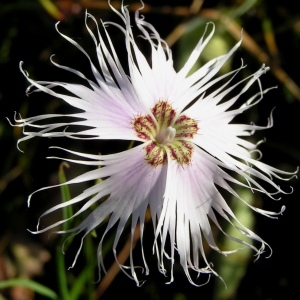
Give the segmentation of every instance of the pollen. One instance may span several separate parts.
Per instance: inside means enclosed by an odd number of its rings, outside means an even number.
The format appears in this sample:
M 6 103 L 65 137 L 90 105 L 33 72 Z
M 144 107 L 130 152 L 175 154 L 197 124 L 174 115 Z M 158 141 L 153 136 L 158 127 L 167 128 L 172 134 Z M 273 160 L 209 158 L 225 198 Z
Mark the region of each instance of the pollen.
M 141 115 L 134 118 L 132 124 L 137 136 L 145 142 L 148 142 L 144 149 L 145 151 L 145 158 L 149 165 L 156 167 L 167 163 L 168 159 L 176 160 L 181 165 L 189 165 L 191 162 L 193 151 L 193 146 L 191 141 L 199 129 L 197 121 L 183 114 L 177 114 L 176 110 L 172 107 L 168 101 L 160 101 L 151 109 L 152 115 Z

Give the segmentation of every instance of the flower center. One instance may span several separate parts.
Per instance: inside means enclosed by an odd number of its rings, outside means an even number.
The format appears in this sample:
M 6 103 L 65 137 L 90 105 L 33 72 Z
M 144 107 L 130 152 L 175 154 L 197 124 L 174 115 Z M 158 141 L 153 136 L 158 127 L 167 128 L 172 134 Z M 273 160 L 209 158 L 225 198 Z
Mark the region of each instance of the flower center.
M 146 153 L 145 158 L 150 165 L 155 167 L 167 163 L 168 153 L 170 158 L 171 159 L 175 160 L 180 164 L 190 164 L 193 151 L 193 146 L 190 141 L 198 131 L 198 125 L 195 120 L 184 115 L 177 116 L 175 111 L 167 101 L 159 101 L 152 109 L 153 118 L 151 115 L 139 116 L 134 119 L 132 123 L 134 129 L 138 137 L 146 141 L 152 140 L 145 148 Z
M 176 134 L 176 129 L 170 126 L 163 130 L 160 130 L 155 137 L 156 142 L 161 145 L 163 145 L 168 144 L 168 143 L 173 141 Z

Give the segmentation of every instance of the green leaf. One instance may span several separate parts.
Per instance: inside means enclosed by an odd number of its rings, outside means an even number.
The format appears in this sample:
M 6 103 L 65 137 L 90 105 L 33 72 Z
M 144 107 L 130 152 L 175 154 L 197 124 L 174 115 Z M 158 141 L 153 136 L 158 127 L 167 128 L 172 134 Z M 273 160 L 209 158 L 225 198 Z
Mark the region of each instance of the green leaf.
M 58 281 L 60 293 L 63 299 L 70 299 L 69 296 L 68 282 L 67 278 L 66 269 L 64 258 L 64 256 L 61 252 L 59 248 L 60 247 L 57 247 L 56 252 L 56 265 L 57 269 Z
M 58 275 L 58 281 L 60 293 L 63 299 L 70 299 L 69 297 L 68 278 L 67 278 L 65 262 L 64 257 L 61 252 L 61 248 L 57 247 L 56 252 L 56 263 Z M 66 162 L 62 162 L 59 168 L 58 175 L 60 185 L 61 184 L 65 184 L 67 180 L 65 174 L 64 167 L 69 168 L 69 166 Z M 70 191 L 68 185 L 62 185 L 60 188 L 61 192 L 62 202 L 66 202 L 70 200 L 71 196 Z M 63 219 L 68 219 L 72 217 L 73 211 L 71 205 L 63 208 L 62 213 L 63 211 Z M 65 222 L 63 225 L 63 229 L 64 231 L 68 230 L 69 222 Z M 66 250 L 70 244 L 72 239 L 70 239 L 68 244 L 64 244 L 64 250 Z
M 59 168 L 58 176 L 60 185 L 61 184 L 63 184 L 67 181 L 65 173 L 64 168 L 69 168 L 69 166 L 66 162 L 62 162 Z M 66 202 L 70 200 L 71 198 L 70 190 L 68 185 L 63 185 L 59 188 L 61 189 L 62 202 Z M 63 213 L 63 219 L 69 219 L 73 214 L 72 206 L 66 206 L 68 207 L 64 207 L 62 211 Z M 69 225 L 69 222 L 65 222 L 64 224 L 63 222 L 63 230 L 67 230 Z
M 41 284 L 31 280 L 27 279 L 12 279 L 8 280 L 0 282 L 0 289 L 2 289 L 16 286 L 20 286 L 28 288 L 39 294 L 51 299 L 58 299 L 56 293 L 47 287 Z
M 94 286 L 95 288 L 94 281 L 95 281 L 93 276 L 95 267 L 97 264 L 97 260 L 93 260 L 94 251 L 96 251 L 93 247 L 92 236 L 88 235 L 86 238 L 84 246 L 84 251 L 86 259 L 85 267 L 80 274 L 72 284 L 72 286 L 70 290 L 69 299 L 76 300 L 80 298 L 80 296 L 84 296 L 86 300 L 91 299 L 92 299 L 93 292 Z M 83 293 L 84 290 L 84 295 Z

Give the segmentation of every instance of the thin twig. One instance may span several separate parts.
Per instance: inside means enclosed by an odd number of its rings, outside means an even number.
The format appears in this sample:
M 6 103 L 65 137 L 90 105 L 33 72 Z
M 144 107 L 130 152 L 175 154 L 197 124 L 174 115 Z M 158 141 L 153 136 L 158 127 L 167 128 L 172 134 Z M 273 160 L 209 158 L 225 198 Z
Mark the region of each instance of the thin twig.
M 217 20 L 221 22 L 229 33 L 236 39 L 239 40 L 241 37 L 242 27 L 236 22 L 229 18 L 225 15 L 215 10 L 211 9 L 206 9 L 201 11 L 201 16 L 207 18 L 211 20 Z M 262 50 L 259 46 L 249 34 L 243 30 L 243 41 L 242 46 L 259 61 L 266 64 L 271 64 L 271 60 L 268 54 Z M 292 93 L 294 97 L 300 100 L 300 88 L 282 68 L 275 64 L 276 65 L 272 65 L 271 71 L 274 76 Z
M 96 291 L 95 299 L 99 299 L 104 293 L 111 284 L 117 275 L 120 271 L 120 266 L 117 264 L 124 264 L 128 258 L 130 254 L 131 249 L 134 249 L 135 246 L 140 237 L 140 226 L 138 225 L 137 225 L 131 242 L 131 237 L 130 235 L 123 248 L 118 255 L 117 258 L 118 263 L 115 261 L 111 266 L 104 277 L 101 281 Z
M 205 0 L 193 0 L 192 4 L 190 6 L 190 13 L 195 15 L 199 13 L 204 1 Z
M 12 169 L 0 179 L 0 193 L 5 190 L 6 186 L 12 181 L 16 179 L 17 177 L 21 175 L 24 170 L 21 167 L 17 166 Z

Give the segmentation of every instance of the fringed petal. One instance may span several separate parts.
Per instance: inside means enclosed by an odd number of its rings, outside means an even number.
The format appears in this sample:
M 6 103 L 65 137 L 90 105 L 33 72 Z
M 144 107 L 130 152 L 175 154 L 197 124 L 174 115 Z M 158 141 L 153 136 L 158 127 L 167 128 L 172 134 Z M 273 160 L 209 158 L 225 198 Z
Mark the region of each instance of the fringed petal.
M 138 146 L 127 151 L 105 155 L 86 154 L 58 147 L 53 148 L 67 152 L 67 162 L 95 167 L 96 168 L 58 185 L 42 188 L 32 193 L 27 200 L 29 205 L 33 196 L 50 188 L 82 183 L 91 183 L 90 187 L 66 202 L 58 204 L 44 212 L 39 219 L 35 234 L 55 229 L 58 234 L 81 235 L 81 241 L 71 268 L 75 265 L 83 244 L 85 236 L 101 224 L 107 222 L 98 246 L 99 280 L 105 268 L 102 255 L 104 239 L 112 228 L 116 229 L 112 251 L 121 270 L 140 286 L 133 254 L 135 232 L 139 226 L 142 268 L 148 275 L 149 271 L 145 256 L 143 242 L 147 208 L 150 212 L 154 230 L 153 252 L 157 255 L 159 272 L 169 277 L 169 283 L 174 280 L 174 267 L 177 251 L 180 263 L 190 283 L 198 286 L 202 283 L 197 279 L 201 274 L 205 276 L 204 285 L 212 275 L 219 276 L 206 257 L 205 245 L 225 256 L 236 251 L 241 247 L 251 248 L 258 257 L 269 247 L 267 243 L 239 221 L 220 192 L 224 190 L 236 201 L 240 201 L 254 211 L 270 218 L 276 218 L 285 210 L 284 205 L 277 213 L 255 207 L 244 199 L 235 191 L 234 186 L 245 188 L 254 193 L 262 193 L 277 201 L 279 193 L 287 194 L 273 179 L 288 180 L 296 176 L 297 172 L 286 172 L 270 166 L 260 161 L 262 154 L 257 148 L 261 141 L 255 144 L 247 138 L 259 130 L 270 128 L 273 124 L 272 112 L 266 126 L 251 124 L 233 124 L 233 119 L 259 103 L 270 89 L 262 89 L 260 78 L 269 68 L 264 66 L 250 76 L 234 84 L 235 77 L 245 66 L 242 62 L 239 68 L 218 77 L 215 75 L 240 46 L 242 39 L 227 53 L 208 62 L 193 74 L 189 74 L 202 51 L 214 34 L 215 24 L 208 23 L 202 36 L 182 69 L 177 73 L 174 68 L 171 51 L 152 25 L 145 21 L 138 9 L 132 25 L 128 9 L 123 4 L 120 12 L 108 4 L 120 18 L 123 24 L 101 21 L 100 27 L 93 16 L 86 13 L 85 26 L 95 45 L 98 63 L 94 64 L 89 55 L 78 43 L 57 30 L 59 34 L 85 56 L 93 73 L 93 79 L 88 78 L 78 70 L 58 64 L 51 57 L 51 61 L 56 67 L 76 75 L 85 85 L 62 82 L 34 81 L 19 63 L 21 71 L 30 84 L 27 94 L 41 91 L 59 99 L 80 111 L 73 114 L 49 114 L 25 118 L 15 116 L 15 126 L 22 128 L 24 136 L 17 143 L 35 137 L 66 137 L 74 139 L 129 140 L 141 142 Z M 124 36 L 129 74 L 125 72 L 108 31 L 108 25 L 119 29 Z M 128 223 L 130 235 L 129 266 L 118 261 L 117 247 Z M 70 206 L 79 206 L 71 217 L 55 222 L 44 228 L 40 226 L 45 217 Z M 216 227 L 228 238 L 237 243 L 237 249 L 221 249 L 214 237 L 212 227 Z M 137 45 L 132 28 L 134 24 L 140 32 L 141 36 L 149 45 L 151 52 L 151 64 Z M 81 217 L 84 212 L 90 211 L 92 206 L 96 207 L 75 227 L 67 230 L 59 229 L 62 224 Z M 238 104 L 241 98 L 256 83 L 259 91 L 242 104 Z M 246 239 L 228 234 L 220 220 L 235 228 Z M 170 260 L 170 271 L 165 268 L 165 260 Z M 64 159 L 53 154 L 49 159 Z M 88 20 L 94 23 L 94 31 L 88 24 Z

